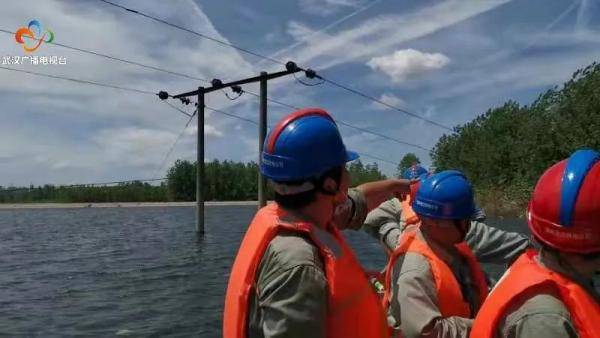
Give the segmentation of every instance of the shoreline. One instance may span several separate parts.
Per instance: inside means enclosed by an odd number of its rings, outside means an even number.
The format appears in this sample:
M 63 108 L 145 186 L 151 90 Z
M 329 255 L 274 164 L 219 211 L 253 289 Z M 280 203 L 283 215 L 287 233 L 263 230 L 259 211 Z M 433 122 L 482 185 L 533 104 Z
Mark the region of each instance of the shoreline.
M 6 203 L 0 204 L 0 210 L 29 209 L 71 209 L 94 208 L 129 208 L 152 207 L 194 207 L 197 202 L 111 202 L 109 203 Z M 219 206 L 258 206 L 258 201 L 209 201 L 204 203 L 206 207 Z

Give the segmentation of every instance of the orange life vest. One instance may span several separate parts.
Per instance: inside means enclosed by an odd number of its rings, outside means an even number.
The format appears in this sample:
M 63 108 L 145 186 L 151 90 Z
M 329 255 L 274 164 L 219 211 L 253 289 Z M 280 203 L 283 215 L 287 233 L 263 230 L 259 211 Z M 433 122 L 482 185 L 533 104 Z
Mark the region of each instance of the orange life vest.
M 443 317 L 459 316 L 465 318 L 472 318 L 476 315 L 471 310 L 469 303 L 465 299 L 463 295 L 459 284 L 449 266 L 440 258 L 434 253 L 427 243 L 416 237 L 418 226 L 409 226 L 400 237 L 398 246 L 394 252 L 389 258 L 386 269 L 385 286 L 385 292 L 383 302 L 385 309 L 390 305 L 392 269 L 399 256 L 403 255 L 408 252 L 417 253 L 425 257 L 430 265 L 437 292 L 439 310 Z M 469 266 L 473 282 L 477 285 L 479 298 L 479 306 L 487 298 L 488 288 L 484 273 L 471 250 L 465 242 L 463 242 L 455 246 L 461 256 L 465 259 Z
M 538 294 L 550 292 L 560 298 L 570 313 L 575 327 L 582 338 L 600 338 L 600 306 L 584 288 L 556 272 L 545 268 L 534 260 L 538 253 L 533 250 L 528 250 L 516 260 L 493 290 L 476 317 L 471 333 L 471 337 L 478 338 L 494 337 L 500 321 L 504 318 L 509 307 L 517 301 L 523 301 Z
M 381 306 L 380 299 L 368 281 L 365 273 L 339 230 L 331 223 L 326 230 L 335 238 L 338 248 L 334 250 L 320 241 L 312 224 L 300 222 L 289 223 L 281 219 L 286 216 L 283 210 L 274 203 L 259 210 L 249 227 L 240 247 L 231 272 L 225 302 L 223 326 L 223 338 L 246 338 L 249 297 L 255 285 L 259 265 L 269 243 L 281 230 L 293 231 L 307 235 L 319 250 L 323 262 L 328 285 L 327 337 L 388 337 L 385 311 Z
M 414 211 L 411 206 L 411 198 L 409 194 L 402 202 L 401 200 L 402 215 L 406 224 L 406 226 L 414 224 L 417 224 L 420 220 L 418 216 Z

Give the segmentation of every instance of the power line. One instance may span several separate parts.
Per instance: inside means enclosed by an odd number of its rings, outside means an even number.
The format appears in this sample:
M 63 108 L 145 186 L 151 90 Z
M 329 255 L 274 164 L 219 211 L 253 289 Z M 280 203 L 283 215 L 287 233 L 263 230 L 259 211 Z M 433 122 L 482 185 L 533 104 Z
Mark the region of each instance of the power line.
M 86 84 L 109 88 L 133 92 L 144 94 L 156 95 L 158 94 L 148 91 L 125 87 L 85 80 L 71 78 L 43 73 L 23 70 L 0 66 L 0 69 L 3 69 L 11 71 L 26 73 L 32 75 L 50 78 L 70 81 L 82 84 Z M 163 101 L 172 108 L 185 115 L 191 117 L 192 115 L 174 106 L 168 102 Z
M 157 95 L 155 93 L 148 91 L 101 83 L 92 81 L 71 78 L 49 74 L 23 70 L 0 66 L 1 69 L 25 73 L 33 75 L 56 79 L 66 80 L 78 83 L 93 85 L 145 94 Z M 419 148 L 428 151 L 429 149 L 393 138 L 386 135 L 375 132 L 359 127 L 350 124 L 340 120 L 336 120 L 336 122 L 351 128 L 375 135 L 398 143 Z M 240 119 L 250 123 L 256 124 L 258 122 L 248 119 L 229 113 L 214 108 L 206 107 L 208 109 L 227 116 Z M 294 109 L 298 109 L 298 108 L 274 99 L 268 99 L 269 101 Z M 170 107 L 191 118 L 190 114 L 180 109 L 165 101 Z M 254 96 L 258 96 L 257 94 L 249 92 L 248 93 Z
M 33 75 L 56 79 L 66 80 L 78 83 L 93 85 L 115 89 L 147 94 L 157 95 L 155 93 L 148 91 L 102 83 L 86 80 L 77 79 L 43 73 L 17 69 L 0 66 L 1 69 L 25 73 Z M 407 142 L 396 139 L 386 135 L 368 130 L 364 128 L 358 127 L 340 120 L 335 121 L 339 123 L 351 128 L 375 135 L 401 144 L 416 147 L 428 151 L 429 149 Z M 239 118 L 248 122 L 256 124 L 256 122 L 235 115 L 211 108 L 207 107 L 207 109 L 214 110 L 215 112 L 234 117 Z M 293 109 L 299 109 L 299 108 L 274 99 L 267 98 L 268 101 Z M 191 118 L 190 114 L 180 109 L 165 101 L 168 106 Z M 244 91 L 252 96 L 259 97 L 259 95 L 249 91 Z
M 168 159 L 171 155 L 175 148 L 178 143 L 188 127 L 196 114 L 198 110 L 196 109 L 192 115 L 188 115 L 191 117 L 189 119 L 182 130 L 179 134 L 170 148 L 164 157 L 160 165 L 155 172 L 153 176 L 157 176 L 160 171 L 162 170 Z
M 375 156 L 360 152 L 357 153 L 361 156 L 366 157 L 380 161 L 391 165 L 397 166 L 400 164 L 398 163 L 391 161 Z
M 337 82 L 330 79 L 325 78 L 317 74 L 317 77 L 330 84 L 337 87 L 359 96 L 377 103 L 397 111 L 426 122 L 441 128 L 452 132 L 454 130 L 448 126 L 439 123 L 416 114 L 395 106 L 385 102 L 372 96 Z
M 395 142 L 400 144 L 417 148 L 427 151 L 431 151 L 428 148 L 415 144 L 400 140 L 387 135 L 364 128 L 356 126 L 347 122 L 338 119 L 334 119 L 335 122 L 345 126 L 359 131 L 377 136 L 387 140 Z M 286 103 L 278 100 L 267 98 L 267 101 L 286 107 L 292 109 L 297 110 L 301 108 Z M 259 97 L 258 94 L 247 91 L 244 91 L 252 96 Z
M 233 48 L 242 52 L 282 65 L 285 65 L 285 62 L 280 61 L 270 57 L 230 43 L 195 31 L 169 22 L 164 20 L 142 12 L 132 9 L 126 7 L 106 0 L 98 0 L 104 3 L 124 10 L 129 12 L 152 20 L 169 26 L 195 35 L 200 37 L 228 47 Z
M 225 41 L 212 37 L 206 35 L 186 28 L 169 22 L 142 12 L 137 11 L 115 3 L 105 0 L 97 0 L 110 5 L 144 17 L 169 26 L 175 28 L 188 32 L 200 37 L 232 48 L 251 55 L 282 65 L 284 65 L 284 62 L 262 54 L 246 49 Z M 426 122 L 451 132 L 454 130 L 448 126 L 447 126 L 403 109 L 382 101 L 370 95 L 349 87 L 338 82 L 316 75 L 316 77 L 332 85 L 345 90 L 351 93 L 385 106 L 389 108 L 405 114 L 412 117 Z
M 139 62 L 113 56 L 86 49 L 81 48 L 68 45 L 52 41 L 50 44 L 76 51 L 88 54 L 93 55 L 120 62 L 141 67 L 144 68 L 169 74 L 194 80 L 210 83 L 210 81 L 206 79 L 201 78 L 178 72 L 173 71 L 158 67 L 145 64 Z M 9 30 L 0 28 L 0 32 L 1 32 L 13 35 L 16 33 Z M 35 40 L 40 40 L 40 39 L 33 37 L 26 37 Z
M 165 100 L 160 100 L 165 103 L 173 109 L 187 116 L 191 119 L 195 113 L 195 112 L 192 114 L 190 114 L 179 108 L 173 105 Z M 189 125 L 189 122 L 188 123 Z
M 143 182 L 151 182 L 164 181 L 168 179 L 165 176 L 164 178 L 144 179 L 138 179 L 122 181 L 118 181 L 95 183 L 87 183 L 67 185 L 44 185 L 49 186 L 59 189 L 66 188 L 89 187 L 102 186 L 109 185 L 130 183 Z M 32 189 L 29 187 L 25 187 L 9 189 L 0 189 L 0 193 L 21 191 L 28 190 L 33 190 L 42 188 L 43 190 L 44 186 L 40 186 Z
M 241 116 L 226 112 L 222 110 L 205 106 L 206 109 L 219 113 L 232 118 L 244 121 L 250 123 L 254 125 L 258 125 L 258 122 L 257 122 L 253 120 L 242 117 Z M 372 155 L 365 153 L 358 153 L 362 156 L 374 159 L 386 163 L 397 166 L 399 164 L 395 162 L 394 162 Z M 176 144 L 179 138 L 179 136 L 175 143 Z M 289 106 L 293 108 L 295 107 L 291 106 Z M 189 123 L 191 120 L 187 122 Z M 186 123 L 186 127 L 187 129 L 187 125 Z M 174 144 L 173 147 L 171 148 L 174 148 Z M 427 150 L 429 149 L 424 149 Z
M 1 66 L 0 65 L 0 69 L 2 69 L 17 72 L 25 73 L 38 76 L 69 81 L 81 84 L 85 84 L 92 85 L 109 88 L 126 91 L 139 93 L 142 94 L 157 95 L 156 93 L 149 91 L 108 84 L 93 81 L 77 79 L 68 77 L 61 76 L 38 72 L 24 70 Z
M 209 107 L 210 106 L 205 106 L 205 108 L 214 112 L 219 113 L 223 115 L 229 116 L 229 117 L 241 120 L 246 122 L 251 123 L 255 125 L 259 125 L 257 124 L 259 123 L 253 120 L 249 119 L 230 113 L 217 109 Z
M 343 121 L 335 119 L 336 123 L 343 125 L 350 128 L 364 132 L 370 134 L 375 135 L 388 140 L 401 144 L 421 149 L 421 150 L 430 151 L 430 149 L 424 147 L 419 145 L 403 141 L 383 134 L 371 131 L 370 130 L 355 126 L 347 123 Z
M 166 162 L 172 153 L 186 130 L 193 119 L 193 117 L 197 115 L 198 109 L 191 115 L 187 115 L 191 117 L 190 118 L 168 151 L 160 165 L 154 175 L 155 176 L 162 170 Z M 205 108 L 214 112 L 233 118 L 237 119 L 254 124 L 254 125 L 258 125 L 257 122 L 240 116 L 230 113 L 217 109 L 205 106 Z M 168 104 L 179 111 L 180 109 L 176 107 Z

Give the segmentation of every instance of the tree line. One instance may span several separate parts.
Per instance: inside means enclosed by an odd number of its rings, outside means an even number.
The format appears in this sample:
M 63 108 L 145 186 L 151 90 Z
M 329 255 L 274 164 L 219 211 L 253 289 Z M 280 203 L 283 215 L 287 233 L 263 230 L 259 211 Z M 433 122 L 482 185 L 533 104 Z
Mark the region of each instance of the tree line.
M 567 157 L 575 150 L 585 147 L 600 149 L 600 65 L 594 63 L 583 69 L 577 70 L 569 81 L 559 88 L 555 87 L 542 94 L 530 105 L 521 105 L 513 101 L 509 101 L 499 107 L 492 108 L 468 123 L 455 127 L 453 134 L 442 136 L 430 153 L 434 165 L 439 169 L 460 169 L 465 173 L 474 185 L 481 203 L 492 211 L 513 213 L 524 209 L 535 184 L 544 170 L 552 164 Z
M 70 186 L 56 186 L 52 185 L 21 187 L 0 187 L 0 203 L 92 203 L 115 202 L 151 202 L 194 201 L 196 193 L 196 163 L 185 160 L 177 160 L 168 170 L 166 180 L 159 185 L 155 185 L 138 181 L 134 181 L 110 186 L 94 186 L 90 185 Z M 205 164 L 205 181 L 203 185 L 203 193 L 206 201 L 236 201 L 257 200 L 257 192 L 258 165 L 254 162 L 245 163 L 239 162 L 214 160 Z M 354 161 L 348 165 L 352 184 L 354 186 L 370 181 L 386 178 L 375 163 L 365 165 L 359 161 Z M 267 188 L 267 198 L 273 198 L 272 190 Z

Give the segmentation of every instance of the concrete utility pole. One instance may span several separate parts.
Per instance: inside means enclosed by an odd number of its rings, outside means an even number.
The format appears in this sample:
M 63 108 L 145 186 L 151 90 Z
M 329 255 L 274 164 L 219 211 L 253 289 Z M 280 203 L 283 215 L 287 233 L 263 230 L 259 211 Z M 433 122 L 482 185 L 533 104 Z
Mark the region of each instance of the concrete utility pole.
M 204 197 L 203 193 L 204 183 L 204 149 L 205 151 L 204 142 L 204 125 L 205 115 L 204 90 L 203 86 L 198 88 L 197 127 L 197 157 L 196 180 L 196 232 L 199 234 L 204 234 Z
M 223 84 L 221 80 L 215 79 L 211 81 L 212 86 L 207 88 L 200 87 L 196 90 L 172 96 L 175 100 L 197 95 L 198 107 L 197 163 L 196 182 L 196 230 L 199 235 L 204 234 L 204 206 L 203 185 L 205 180 L 204 175 L 204 127 L 205 95 L 211 92 L 227 88 L 232 88 L 235 92 L 244 93 L 240 85 L 258 82 L 260 82 L 260 100 L 259 123 L 259 164 L 262 162 L 261 155 L 264 145 L 264 141 L 266 137 L 267 125 L 267 82 L 273 79 L 303 71 L 305 72 L 307 77 L 313 78 L 317 75 L 313 70 L 309 69 L 305 70 L 298 67 L 295 63 L 290 61 L 285 64 L 286 70 L 273 73 L 262 72 L 259 76 L 244 79 Z M 258 178 L 258 198 L 260 207 L 266 205 L 266 181 L 259 171 Z M 158 94 L 161 99 L 165 100 L 171 97 L 167 92 L 162 91 Z
M 258 159 L 259 168 L 262 162 L 262 156 L 261 156 L 264 146 L 264 142 L 266 137 L 267 129 L 267 72 L 261 72 L 260 87 L 260 107 L 259 130 L 259 155 L 258 153 L 259 161 Z M 266 205 L 266 180 L 262 174 L 259 170 L 258 173 L 258 193 L 259 209 Z

